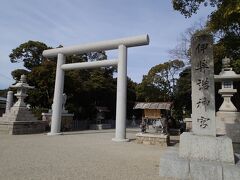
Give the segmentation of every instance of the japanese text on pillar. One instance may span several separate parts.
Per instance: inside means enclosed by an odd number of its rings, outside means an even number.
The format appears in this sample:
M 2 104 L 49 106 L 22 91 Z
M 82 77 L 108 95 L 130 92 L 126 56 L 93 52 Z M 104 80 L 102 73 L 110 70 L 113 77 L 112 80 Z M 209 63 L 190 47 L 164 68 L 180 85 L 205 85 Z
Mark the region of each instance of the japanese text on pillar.
M 210 84 L 208 79 L 208 75 L 209 65 L 207 59 L 202 58 L 198 63 L 197 63 L 195 68 L 194 69 L 198 72 L 196 73 L 201 73 L 201 78 L 197 79 L 197 81 L 196 83 L 198 87 L 198 90 L 202 92 L 203 95 L 204 96 L 199 98 L 196 104 L 196 108 L 199 109 L 197 108 L 203 107 L 206 112 L 211 99 L 205 95 L 209 93 L 205 93 L 202 91 L 208 91 Z M 195 50 L 197 55 L 202 55 L 206 53 L 206 49 L 208 48 L 208 43 L 199 43 L 196 47 L 196 49 Z M 197 122 L 199 122 L 199 126 L 202 128 L 206 128 L 208 125 L 208 121 L 210 121 L 210 118 L 206 117 L 203 116 L 203 115 L 199 115 L 201 116 L 197 118 Z

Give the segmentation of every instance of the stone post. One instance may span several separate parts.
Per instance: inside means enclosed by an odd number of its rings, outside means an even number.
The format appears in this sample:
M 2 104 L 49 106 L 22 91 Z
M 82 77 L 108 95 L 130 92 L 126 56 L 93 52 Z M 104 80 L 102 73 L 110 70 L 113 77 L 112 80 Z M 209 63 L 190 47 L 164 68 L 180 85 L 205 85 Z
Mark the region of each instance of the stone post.
M 55 86 L 53 104 L 52 114 L 51 125 L 51 132 L 47 134 L 50 135 L 56 135 L 60 134 L 61 122 L 62 106 L 63 96 L 64 78 L 64 71 L 61 69 L 61 65 L 65 64 L 65 57 L 63 54 L 59 53 L 58 55 L 56 73 Z
M 128 141 L 128 139 L 126 139 L 126 114 L 127 94 L 127 47 L 123 45 L 119 45 L 118 71 L 117 86 L 117 93 L 116 112 L 116 127 L 115 138 L 113 138 L 113 141 Z
M 5 113 L 7 113 L 11 108 L 13 104 L 13 91 L 8 91 L 7 96 L 6 106 Z

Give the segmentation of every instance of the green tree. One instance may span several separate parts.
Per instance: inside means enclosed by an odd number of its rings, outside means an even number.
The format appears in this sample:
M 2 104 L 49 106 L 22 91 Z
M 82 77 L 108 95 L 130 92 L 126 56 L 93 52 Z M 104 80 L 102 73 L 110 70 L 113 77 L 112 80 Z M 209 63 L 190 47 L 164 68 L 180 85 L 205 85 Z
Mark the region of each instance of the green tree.
M 207 24 L 210 29 L 215 32 L 220 31 L 224 33 L 234 33 L 234 34 L 239 36 L 240 30 L 240 1 L 238 0 L 174 0 L 172 1 L 173 5 L 173 8 L 178 11 L 186 17 L 190 17 L 194 14 L 199 10 L 201 4 L 204 4 L 204 6 L 208 6 L 209 5 L 216 8 L 210 15 L 209 17 L 208 24 Z
M 141 83 L 137 85 L 136 94 L 137 92 L 137 101 L 153 102 L 156 101 L 163 101 L 163 96 L 165 95 L 162 95 L 158 88 L 151 83 L 147 75 L 144 75 Z
M 220 48 L 215 48 L 215 51 L 220 50 L 217 54 L 225 54 L 220 58 L 227 56 L 235 60 L 239 59 L 240 55 L 240 0 L 173 0 L 173 8 L 178 11 L 186 17 L 190 17 L 199 10 L 201 4 L 208 5 L 212 6 L 216 8 L 209 16 L 206 26 L 207 29 L 213 33 L 218 41 L 217 43 Z
M 29 41 L 27 42 L 22 44 L 18 47 L 12 50 L 11 54 L 9 55 L 11 63 L 22 62 L 24 63 L 24 67 L 30 70 L 34 67 L 38 66 L 44 61 L 44 57 L 42 55 L 43 50 L 49 49 L 50 47 L 43 43 L 38 41 Z
M 79 118 L 90 118 L 95 116 L 95 106 L 105 106 L 109 107 L 112 113 L 114 113 L 116 88 L 116 81 L 113 77 L 113 73 L 114 73 L 116 69 L 112 67 L 101 68 L 80 70 L 75 70 L 67 71 L 65 75 L 65 85 L 64 92 L 68 95 L 67 106 L 68 109 L 73 111 Z M 104 59 L 107 59 L 105 52 L 95 52 L 79 55 L 69 56 L 66 61 L 69 63 L 81 62 L 96 61 Z
M 191 67 L 189 67 L 185 69 L 179 74 L 179 78 L 177 81 L 176 86 L 176 90 L 174 102 L 174 115 L 176 119 L 180 119 L 183 117 L 190 117 L 191 113 Z
M 127 80 L 127 115 L 128 119 L 131 119 L 133 114 L 134 114 L 134 112 L 133 108 L 136 102 L 137 98 L 137 93 L 136 95 L 137 87 L 137 83 L 133 81 L 128 77 Z
M 54 86 L 55 81 L 56 61 L 47 60 L 43 62 L 39 66 L 32 68 L 32 69 L 27 75 L 28 83 L 36 88 L 32 89 L 34 90 L 29 91 L 29 95 L 27 99 L 27 101 L 31 106 L 33 108 L 51 108 L 51 103 L 52 105 Z
M 183 61 L 179 60 L 175 60 L 169 61 L 162 64 L 159 64 L 151 68 L 147 75 L 143 77 L 143 81 L 138 86 L 137 94 L 139 99 L 147 101 L 169 101 L 173 99 L 174 97 L 175 88 L 176 82 L 176 77 L 179 72 L 184 66 L 184 65 Z
M 179 59 L 183 61 L 188 64 L 190 63 L 190 56 L 191 56 L 190 52 L 190 48 L 191 38 L 196 31 L 202 30 L 206 30 L 206 22 L 203 21 L 203 19 L 200 19 L 199 21 L 195 23 L 184 31 L 185 32 L 181 33 L 178 41 L 176 46 L 172 49 L 169 50 L 169 54 L 170 54 L 172 59 Z

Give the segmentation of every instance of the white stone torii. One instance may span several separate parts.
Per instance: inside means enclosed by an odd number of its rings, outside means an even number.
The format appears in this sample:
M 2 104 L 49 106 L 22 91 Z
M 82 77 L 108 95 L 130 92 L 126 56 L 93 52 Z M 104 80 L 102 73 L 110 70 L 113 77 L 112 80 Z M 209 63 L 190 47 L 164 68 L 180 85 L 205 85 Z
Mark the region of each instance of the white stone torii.
M 57 57 L 57 63 L 55 85 L 51 125 L 51 132 L 47 135 L 60 135 L 61 120 L 62 102 L 62 97 L 64 85 L 64 71 L 68 70 L 77 69 L 87 69 L 101 67 L 114 66 L 118 66 L 117 89 L 116 117 L 116 125 L 115 138 L 111 139 L 114 141 L 129 141 L 126 138 L 126 114 L 127 92 L 127 48 L 132 47 L 145 45 L 149 44 L 149 35 L 140 35 L 142 36 L 131 37 L 113 40 L 104 41 L 95 43 L 91 43 L 83 45 L 79 45 L 67 47 L 51 49 L 43 51 L 43 57 Z M 112 60 L 103 60 L 94 62 L 90 62 L 76 63 L 65 64 L 65 60 L 66 56 L 76 54 L 80 54 L 89 52 L 104 51 L 109 50 L 113 50 L 118 48 L 119 52 L 118 59 Z

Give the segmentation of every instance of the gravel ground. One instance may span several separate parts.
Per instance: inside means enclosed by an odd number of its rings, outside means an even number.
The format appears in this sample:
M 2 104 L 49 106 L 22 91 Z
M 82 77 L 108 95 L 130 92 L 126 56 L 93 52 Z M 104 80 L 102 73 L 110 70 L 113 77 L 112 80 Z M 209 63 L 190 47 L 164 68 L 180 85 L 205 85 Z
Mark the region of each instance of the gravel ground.
M 131 142 L 117 143 L 110 140 L 114 137 L 114 130 L 86 131 L 71 132 L 58 136 L 46 136 L 45 134 L 29 135 L 19 135 L 13 136 L 0 134 L 0 179 L 3 180 L 36 180 L 40 179 L 49 180 L 65 180 L 69 179 L 86 180 L 146 180 L 159 179 L 159 160 L 162 153 L 165 149 L 157 146 L 137 144 L 134 141 L 135 135 L 137 131 L 134 129 L 127 129 L 127 137 L 131 139 Z

